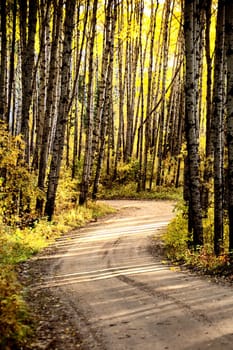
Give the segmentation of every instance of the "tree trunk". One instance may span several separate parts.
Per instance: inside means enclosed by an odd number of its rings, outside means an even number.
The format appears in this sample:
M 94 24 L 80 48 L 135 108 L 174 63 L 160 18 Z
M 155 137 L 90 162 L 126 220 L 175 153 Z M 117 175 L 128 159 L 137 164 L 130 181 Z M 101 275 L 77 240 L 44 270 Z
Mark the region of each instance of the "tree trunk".
M 229 229 L 229 248 L 231 252 L 233 249 L 233 2 L 230 0 L 226 0 L 226 22 L 225 26 L 226 40 L 226 48 L 227 70 L 227 135 L 228 157 L 228 180 L 227 178 L 228 186 L 228 207 Z
M 74 128 L 74 144 L 72 164 L 72 178 L 75 178 L 77 170 L 77 160 L 80 159 L 81 150 L 82 136 L 82 112 L 80 116 L 79 138 L 78 135 L 78 131 L 79 103 L 80 73 L 81 61 L 83 57 L 83 50 L 85 41 L 88 16 L 89 4 L 89 0 L 86 4 L 85 17 L 82 32 L 80 27 L 77 28 L 76 39 L 76 44 L 77 48 L 76 49 L 76 72 L 75 79 L 73 87 L 73 91 L 71 100 L 73 100 L 73 97 L 76 97 L 75 104 Z M 77 14 L 77 21 L 80 26 L 80 5 Z M 82 35 L 81 44 L 80 43 L 80 37 L 81 31 Z M 84 100 L 82 100 L 82 109 L 84 105 Z M 78 139 L 79 141 L 79 150 L 78 147 Z M 86 60 L 84 56 L 85 63 Z
M 158 152 L 157 150 L 158 161 L 156 181 L 156 185 L 159 186 L 162 184 L 163 160 L 164 136 L 164 129 L 166 121 L 166 91 L 167 75 L 168 61 L 168 57 L 170 37 L 169 29 L 170 25 L 171 7 L 171 1 L 167 0 L 165 3 L 165 10 L 163 30 L 163 52 L 162 85 L 162 98 L 160 114 L 159 130 L 158 139 Z
M 28 18 L 28 30 L 26 30 L 25 23 L 27 23 L 27 0 L 21 0 L 20 5 L 21 16 L 20 19 L 20 24 L 22 40 L 21 42 L 22 48 L 22 115 L 21 132 L 23 136 L 26 146 L 25 151 L 25 160 L 29 165 L 30 159 L 30 142 L 29 121 L 30 109 L 32 100 L 33 90 L 33 84 L 34 62 L 35 54 L 34 50 L 37 19 L 37 14 L 38 0 L 33 1 L 29 1 Z
M 98 82 L 97 93 L 98 94 L 97 98 L 96 109 L 95 122 L 95 126 L 93 132 L 93 138 L 92 159 L 91 164 L 94 164 L 95 155 L 98 159 L 99 144 L 102 143 L 102 139 L 106 134 L 106 128 L 103 136 L 103 124 L 107 126 L 107 121 L 105 120 L 106 114 L 105 109 L 107 108 L 106 105 L 107 94 L 109 75 L 110 71 L 109 68 L 111 41 L 112 39 L 111 30 L 112 12 L 113 0 L 109 0 L 105 2 L 105 21 L 104 26 L 103 45 L 103 49 L 101 69 L 101 76 Z M 95 190 L 94 189 L 93 195 L 95 196 L 97 194 L 94 194 Z
M 224 170 L 223 166 L 224 138 L 224 120 L 223 116 L 224 106 L 224 57 L 225 59 L 224 50 L 224 41 L 225 19 L 225 6 L 223 0 L 218 0 L 218 7 L 216 31 L 215 50 L 214 78 L 213 95 L 213 126 L 212 124 L 214 155 L 214 250 L 216 255 L 218 255 L 222 252 L 223 246 L 223 238 L 224 226 L 223 222 L 224 216 L 223 202 L 224 198 Z
M 134 135 L 133 131 L 134 129 L 134 121 L 136 86 L 137 69 L 138 65 L 139 55 L 140 49 L 138 37 L 135 32 L 136 39 L 131 35 L 133 23 L 139 23 L 139 13 L 138 9 L 134 9 L 132 2 L 130 7 L 127 1 L 127 34 L 126 43 L 125 66 L 125 73 L 126 95 L 126 135 L 125 139 L 123 159 L 125 163 L 129 163 L 131 158 L 133 149 Z
M 0 120 L 5 122 L 7 121 L 6 116 L 7 107 L 6 102 L 6 83 L 7 61 L 7 38 L 6 17 L 6 0 L 2 0 L 1 3 L 1 24 L 0 22 L 1 30 L 1 55 L 0 60 L 1 58 L 0 65 Z
M 46 50 L 48 46 L 48 42 L 46 42 L 46 38 L 48 41 L 49 21 L 49 7 L 46 11 L 46 5 L 44 0 L 40 3 L 40 23 L 41 27 L 40 40 L 40 52 L 39 73 L 38 71 L 39 77 L 38 100 L 38 106 L 36 122 L 36 135 L 35 150 L 33 153 L 33 160 L 32 165 L 35 170 L 38 170 L 39 166 L 39 154 L 41 149 L 42 143 L 43 129 L 45 117 L 46 100 L 47 86 L 46 81 L 47 83 L 47 59 Z M 50 3 L 47 5 L 50 6 Z
M 62 57 L 61 78 L 61 87 L 56 128 L 52 152 L 52 156 L 48 178 L 48 182 L 47 199 L 45 209 L 45 214 L 50 221 L 54 213 L 55 205 L 55 201 L 59 177 L 63 152 L 66 126 L 68 118 L 68 108 L 70 93 L 69 89 L 70 85 L 71 71 L 72 41 L 74 24 L 74 19 L 76 0 L 69 0 L 66 4 L 66 11 L 64 27 L 64 37 Z
M 143 171 L 142 190 L 144 190 L 145 192 L 146 187 L 148 159 L 148 154 L 150 149 L 151 143 L 151 136 L 152 134 L 151 129 L 152 125 L 151 127 L 152 116 L 150 112 L 151 111 L 152 103 L 151 105 L 152 99 L 152 77 L 153 79 L 152 73 L 154 66 L 154 44 L 155 40 L 156 20 L 157 12 L 159 4 L 157 0 L 156 4 L 156 8 L 153 1 L 153 0 L 151 2 L 151 12 L 150 35 L 150 56 L 149 60 L 148 79 L 147 93 L 146 114 L 145 133 L 145 137 L 144 158 Z M 154 163 L 152 159 L 152 163 L 154 166 Z
M 125 85 L 123 82 L 123 40 L 122 40 L 119 35 L 118 40 L 117 54 L 118 62 L 118 73 L 119 77 L 118 82 L 119 105 L 118 110 L 119 108 L 118 118 L 119 122 L 118 127 L 117 141 L 116 146 L 115 157 L 114 168 L 113 179 L 114 181 L 117 177 L 118 162 L 122 157 L 122 150 L 124 147 L 124 132 L 123 134 L 124 126 L 123 109 L 124 103 L 124 99 Z M 119 32 L 122 30 L 123 26 L 123 20 L 124 16 L 123 9 L 123 3 L 122 3 L 117 7 L 119 8 L 118 13 L 118 24 Z
M 13 12 L 12 17 L 13 15 L 12 33 L 12 37 L 11 50 L 10 56 L 9 75 L 8 94 L 8 98 L 7 105 L 8 103 L 7 110 L 7 119 L 10 125 L 10 128 L 12 135 L 14 131 L 14 122 L 13 113 L 12 102 L 14 77 L 15 63 L 15 58 L 16 30 L 16 26 L 17 6 L 17 0 L 14 0 L 13 8 Z
M 88 79 L 87 107 L 87 128 L 85 148 L 84 163 L 83 168 L 82 179 L 80 187 L 80 191 L 79 204 L 82 205 L 86 203 L 88 196 L 89 186 L 91 171 L 92 143 L 93 145 L 93 107 L 92 103 L 93 93 L 93 72 L 94 68 L 93 63 L 93 55 L 95 39 L 96 30 L 97 14 L 97 10 L 98 0 L 94 0 L 93 6 L 92 17 L 92 24 L 90 41 L 89 48 L 89 55 L 88 70 L 89 74 Z
M 197 126 L 196 91 L 193 89 L 196 87 L 195 64 L 195 43 L 193 35 L 194 27 L 193 25 L 195 0 L 185 0 L 184 13 L 184 24 L 185 46 L 186 65 L 185 66 L 185 123 L 188 156 L 189 190 L 189 202 L 190 220 L 192 221 L 193 237 L 193 244 L 195 248 L 203 244 L 203 232 L 202 215 L 201 202 L 200 189 L 199 166 L 199 155 L 198 151 L 199 145 L 198 141 L 199 139 L 199 130 L 197 130 Z
M 49 144 L 51 134 L 52 116 L 52 111 L 54 103 L 53 99 L 55 95 L 57 78 L 58 72 L 58 63 L 57 65 L 58 57 L 58 53 L 59 39 L 61 32 L 61 22 L 62 14 L 63 0 L 59 0 L 58 4 L 54 3 L 55 8 L 54 9 L 53 27 L 52 42 L 50 57 L 49 71 L 47 89 L 46 106 L 45 117 L 43 123 L 42 143 L 40 151 L 39 162 L 38 187 L 43 194 L 45 190 L 44 186 L 46 174 L 48 160 Z M 37 211 L 42 215 L 43 209 L 44 199 L 40 196 L 37 200 L 36 207 Z
M 106 86 L 104 90 L 104 95 L 102 103 L 102 110 L 101 114 L 103 115 L 101 122 L 100 146 L 99 148 L 97 164 L 96 168 L 96 172 L 93 187 L 92 198 L 96 199 L 98 191 L 99 184 L 101 171 L 104 158 L 105 146 L 106 138 L 107 126 L 111 124 L 110 119 L 113 119 L 112 102 L 112 87 L 113 69 L 114 47 L 114 42 L 115 26 L 117 14 L 117 6 L 116 1 L 108 0 L 108 10 L 106 14 L 106 18 L 112 19 L 108 26 L 106 24 L 106 52 L 103 53 L 108 56 L 104 59 L 104 63 L 106 60 L 106 68 L 105 66 L 107 76 L 105 81 Z M 109 139 L 110 137 L 108 134 L 108 141 L 110 145 Z
M 139 140 L 139 169 L 137 177 L 138 177 L 137 186 L 137 192 L 140 192 L 141 190 L 145 190 L 146 184 L 147 157 L 147 150 L 148 152 L 147 146 L 149 142 L 148 138 L 149 138 L 148 132 L 150 120 L 147 121 L 146 126 L 145 142 L 144 161 L 143 165 L 143 142 L 144 124 L 143 126 L 145 105 L 144 100 L 144 68 L 143 49 L 142 36 L 143 16 L 143 12 L 144 8 L 141 8 L 139 16 L 139 42 L 140 64 L 140 103 L 141 101 L 140 108 L 140 119 L 139 136 L 138 134 Z M 150 73 L 150 68 L 148 73 Z
M 210 181 L 213 177 L 212 170 L 212 164 L 213 152 L 211 132 L 212 128 L 212 67 L 212 62 L 211 53 L 210 40 L 211 12 L 212 0 L 207 0 L 204 2 L 205 10 L 206 23 L 205 38 L 205 48 L 207 69 L 206 100 L 206 136 L 205 159 L 205 164 L 204 173 L 203 177 L 204 181 L 202 193 L 202 206 L 205 218 L 208 214 L 209 202 L 209 195 Z

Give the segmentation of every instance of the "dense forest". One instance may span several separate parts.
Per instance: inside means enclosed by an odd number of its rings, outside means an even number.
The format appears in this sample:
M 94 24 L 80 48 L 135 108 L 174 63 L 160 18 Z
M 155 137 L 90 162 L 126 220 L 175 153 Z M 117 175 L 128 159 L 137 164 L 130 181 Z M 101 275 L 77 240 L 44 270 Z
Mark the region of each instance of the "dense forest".
M 218 262 L 232 266 L 233 234 L 233 2 L 228 0 L 20 0 L 0 0 L 0 255 L 0 332 L 4 342 L 21 339 L 24 335 L 24 320 L 20 329 L 19 324 L 23 318 L 24 308 L 12 265 L 28 258 L 57 234 L 54 218 L 58 211 L 72 213 L 72 208 L 79 209 L 79 218 L 73 217 L 72 227 L 76 227 L 82 211 L 96 205 L 96 199 L 105 197 L 116 188 L 124 190 L 124 196 L 131 197 L 136 194 L 140 198 L 162 191 L 167 192 L 182 189 L 182 199 L 176 221 L 169 229 L 172 249 L 177 258 L 179 249 L 188 251 L 188 257 L 198 255 L 205 259 L 208 254 Z M 56 221 L 61 222 L 63 214 Z
M 76 184 L 76 195 L 69 199 L 77 205 L 84 205 L 90 197 L 95 200 L 103 187 L 109 187 L 131 181 L 135 183 L 137 192 L 156 190 L 159 186 L 177 187 L 182 186 L 190 236 L 188 244 L 195 247 L 204 245 L 203 221 L 206 217 L 212 220 L 214 249 L 216 256 L 233 247 L 233 55 L 233 5 L 231 1 L 191 0 L 184 1 L 126 0 L 46 0 L 2 0 L 0 18 L 1 31 L 0 84 L 1 149 L 0 158 L 1 186 L 1 216 L 4 223 L 10 226 L 28 216 L 53 218 L 59 181 L 65 174 L 67 183 L 71 181 Z

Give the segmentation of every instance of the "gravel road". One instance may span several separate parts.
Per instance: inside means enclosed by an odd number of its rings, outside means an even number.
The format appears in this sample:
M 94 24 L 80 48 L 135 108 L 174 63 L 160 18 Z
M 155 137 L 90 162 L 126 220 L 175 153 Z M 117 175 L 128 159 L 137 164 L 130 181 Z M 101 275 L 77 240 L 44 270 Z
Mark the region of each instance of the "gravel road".
M 41 313 L 45 314 L 39 322 L 42 330 L 47 321 L 46 332 L 39 341 L 34 341 L 34 349 L 83 349 L 106 350 L 160 350 L 164 349 L 179 350 L 222 350 L 233 350 L 233 297 L 232 288 L 216 284 L 209 280 L 162 264 L 159 256 L 152 256 L 149 248 L 152 236 L 159 235 L 173 216 L 173 203 L 166 201 L 132 201 L 119 200 L 107 202 L 112 206 L 120 209 L 117 213 L 97 222 L 88 225 L 57 241 L 55 253 L 43 254 L 34 259 L 41 272 L 39 280 L 31 282 L 30 289 L 31 296 L 39 300 L 41 295 L 50 295 L 41 305 Z

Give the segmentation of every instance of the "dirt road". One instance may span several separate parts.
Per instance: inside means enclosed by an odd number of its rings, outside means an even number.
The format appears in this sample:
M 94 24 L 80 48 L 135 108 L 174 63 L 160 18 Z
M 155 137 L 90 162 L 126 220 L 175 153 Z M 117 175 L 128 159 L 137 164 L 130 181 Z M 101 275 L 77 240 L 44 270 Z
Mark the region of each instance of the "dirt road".
M 57 244 L 56 257 L 52 257 L 50 264 L 51 268 L 48 275 L 32 286 L 33 293 L 38 293 L 38 290 L 50 290 L 65 307 L 74 328 L 79 330 L 83 340 L 82 345 L 77 343 L 72 345 L 72 349 L 79 348 L 105 350 L 160 350 L 164 349 L 179 350 L 196 350 L 201 349 L 222 350 L 233 350 L 233 292 L 230 287 L 218 285 L 205 278 L 200 278 L 185 272 L 176 271 L 161 263 L 160 259 L 151 255 L 148 249 L 152 236 L 160 233 L 174 214 L 172 212 L 173 206 L 172 202 L 160 201 L 156 202 L 146 201 L 109 201 L 109 205 L 123 209 L 115 215 L 90 225 L 74 233 L 69 239 L 63 237 Z M 58 345 L 54 347 L 47 345 L 46 349 L 60 349 Z M 46 262 L 46 256 L 39 257 Z M 46 263 L 49 264 L 49 256 Z

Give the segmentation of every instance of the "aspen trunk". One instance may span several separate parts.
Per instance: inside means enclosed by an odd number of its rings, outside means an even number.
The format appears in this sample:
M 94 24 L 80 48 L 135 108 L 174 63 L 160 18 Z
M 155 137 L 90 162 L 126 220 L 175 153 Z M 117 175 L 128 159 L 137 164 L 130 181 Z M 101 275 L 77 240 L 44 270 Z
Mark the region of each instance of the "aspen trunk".
M 87 202 L 90 180 L 91 172 L 91 163 L 93 140 L 93 100 L 92 102 L 93 96 L 93 73 L 94 69 L 93 62 L 93 55 L 95 39 L 96 28 L 97 16 L 97 10 L 98 0 L 94 0 L 93 7 L 92 19 L 91 28 L 91 36 L 89 46 L 89 54 L 88 69 L 89 73 L 88 80 L 87 105 L 87 128 L 85 148 L 84 163 L 80 188 L 79 204 L 82 205 Z
M 189 180 L 189 209 L 190 215 L 189 219 L 193 233 L 193 242 L 194 248 L 203 244 L 203 235 L 202 214 L 201 203 L 200 188 L 199 165 L 199 155 L 198 150 L 199 146 L 198 142 L 199 138 L 199 130 L 197 129 L 198 121 L 197 123 L 196 92 L 194 89 L 196 87 L 195 74 L 196 70 L 195 65 L 196 64 L 194 55 L 195 51 L 195 41 L 193 36 L 194 28 L 193 22 L 194 16 L 194 9 L 195 1 L 185 0 L 184 14 L 185 54 L 186 58 L 185 73 L 185 122 L 188 157 L 187 155 Z
M 228 176 L 227 180 L 228 184 L 228 207 L 229 229 L 229 248 L 231 252 L 233 249 L 233 2 L 229 0 L 226 0 L 226 22 L 225 26 L 226 40 L 226 49 L 227 71 L 227 133 L 228 159 Z
M 61 22 L 62 12 L 63 0 L 59 0 L 59 4 L 55 4 L 55 8 L 53 22 L 52 45 L 51 44 L 50 60 L 48 78 L 47 88 L 46 107 L 45 115 L 43 125 L 42 139 L 42 143 L 39 156 L 39 163 L 38 186 L 42 192 L 46 191 L 44 187 L 48 162 L 49 143 L 50 141 L 52 121 L 52 111 L 54 103 L 53 101 L 55 94 L 56 85 L 58 72 L 58 54 L 59 38 L 61 30 Z M 43 209 L 44 200 L 42 197 L 37 199 L 36 207 L 37 211 L 42 215 Z
M 33 1 L 29 1 L 28 18 L 28 27 L 26 30 L 25 24 L 27 21 L 27 0 L 21 0 L 21 5 L 20 9 L 21 13 L 20 24 L 21 31 L 22 59 L 22 116 L 21 131 L 26 145 L 25 152 L 25 160 L 29 165 L 30 159 L 30 139 L 29 118 L 29 114 L 32 101 L 33 89 L 33 84 L 34 62 L 35 54 L 34 50 L 37 19 L 37 14 L 38 0 Z
M 68 117 L 68 108 L 70 93 L 69 89 L 70 85 L 71 71 L 72 41 L 74 24 L 74 16 L 75 10 L 76 0 L 71 0 L 66 3 L 66 11 L 64 27 L 64 37 L 62 58 L 61 77 L 61 88 L 58 109 L 57 121 L 55 135 L 54 139 L 52 152 L 52 156 L 48 178 L 48 184 L 47 197 L 45 209 L 45 215 L 51 220 L 54 212 L 55 206 L 55 201 L 60 171 L 63 152 L 64 145 L 65 133 Z

